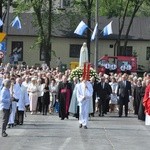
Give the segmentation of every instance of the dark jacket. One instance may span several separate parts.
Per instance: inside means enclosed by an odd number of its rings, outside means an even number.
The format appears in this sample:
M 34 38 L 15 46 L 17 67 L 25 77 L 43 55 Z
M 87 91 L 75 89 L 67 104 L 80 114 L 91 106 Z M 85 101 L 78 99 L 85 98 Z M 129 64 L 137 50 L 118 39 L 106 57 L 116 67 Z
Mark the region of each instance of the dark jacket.
M 104 87 L 103 89 L 102 84 L 103 83 L 99 82 L 96 87 L 96 89 L 97 97 L 98 97 L 103 100 L 103 99 L 106 100 L 104 99 L 109 99 L 110 97 L 110 95 L 112 92 L 111 86 L 107 83 L 105 81 Z
M 120 103 L 124 102 L 122 103 L 128 103 L 129 101 L 129 97 L 131 94 L 131 83 L 128 81 L 126 81 L 126 86 L 123 81 L 120 81 L 118 84 L 118 89 L 117 94 L 119 97 L 119 103 L 122 102 Z

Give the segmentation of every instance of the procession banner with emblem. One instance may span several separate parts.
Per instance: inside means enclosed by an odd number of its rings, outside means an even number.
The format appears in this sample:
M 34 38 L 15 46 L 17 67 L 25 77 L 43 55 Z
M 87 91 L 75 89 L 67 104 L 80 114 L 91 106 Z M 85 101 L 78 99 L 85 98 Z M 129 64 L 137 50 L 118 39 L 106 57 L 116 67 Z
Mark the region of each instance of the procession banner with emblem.
M 91 64 L 87 62 L 85 62 L 84 65 L 83 76 L 82 74 L 83 80 L 90 80 L 90 70 Z

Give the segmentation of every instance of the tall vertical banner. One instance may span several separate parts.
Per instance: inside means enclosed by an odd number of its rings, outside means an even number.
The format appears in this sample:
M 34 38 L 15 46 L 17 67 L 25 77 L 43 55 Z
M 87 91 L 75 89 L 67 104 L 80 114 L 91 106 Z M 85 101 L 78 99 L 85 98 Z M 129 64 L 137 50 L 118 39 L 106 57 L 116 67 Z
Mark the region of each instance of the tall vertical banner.
M 83 80 L 90 80 L 90 70 L 91 64 L 87 62 L 84 63 L 83 76 L 82 74 Z

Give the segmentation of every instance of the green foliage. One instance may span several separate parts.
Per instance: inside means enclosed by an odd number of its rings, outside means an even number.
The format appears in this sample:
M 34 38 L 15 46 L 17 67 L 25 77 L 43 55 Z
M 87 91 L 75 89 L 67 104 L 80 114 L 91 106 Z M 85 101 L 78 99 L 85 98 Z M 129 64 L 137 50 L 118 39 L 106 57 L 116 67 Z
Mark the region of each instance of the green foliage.
M 75 9 L 76 10 L 77 10 L 78 15 L 84 16 L 84 18 L 87 18 L 88 17 L 88 13 L 91 13 L 92 16 L 96 15 L 95 14 L 95 0 L 74 0 L 73 2 L 73 6 Z
M 102 3 L 101 7 L 102 9 L 101 14 L 104 16 L 108 16 L 109 18 L 114 17 L 116 17 L 122 14 L 123 6 L 124 8 L 122 0 L 112 0 L 114 1 L 110 0 L 101 0 L 101 5 Z
M 72 70 L 69 78 L 71 79 L 69 80 L 73 80 L 74 77 L 77 77 L 79 80 L 81 78 L 83 73 L 83 69 L 78 67 Z M 90 78 L 93 77 L 95 77 L 95 79 L 99 79 L 98 76 L 98 75 L 94 69 L 92 68 L 90 68 Z
M 137 16 L 143 16 L 147 15 L 146 16 L 150 15 L 150 9 L 149 11 L 150 1 L 148 0 L 112 0 L 114 1 L 110 0 L 101 0 L 100 3 L 101 3 L 101 7 L 100 14 L 103 16 L 108 16 L 109 18 L 114 17 L 116 17 L 123 16 L 126 7 L 128 2 L 129 2 L 129 4 L 127 8 L 127 12 L 126 16 L 130 17 L 131 16 L 133 12 L 135 7 L 137 8 L 138 7 L 140 8 L 137 13 Z

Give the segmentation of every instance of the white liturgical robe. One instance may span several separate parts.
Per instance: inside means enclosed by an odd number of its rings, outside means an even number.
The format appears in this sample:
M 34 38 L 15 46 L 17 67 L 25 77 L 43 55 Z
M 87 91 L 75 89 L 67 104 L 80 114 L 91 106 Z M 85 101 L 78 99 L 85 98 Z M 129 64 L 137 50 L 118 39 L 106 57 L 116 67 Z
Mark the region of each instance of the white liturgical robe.
M 78 99 L 80 109 L 79 110 L 79 123 L 83 125 L 84 126 L 86 126 L 87 125 L 89 113 L 90 101 L 92 101 L 93 89 L 92 84 L 88 81 L 83 82 L 85 81 L 81 82 L 77 87 L 77 101 Z

